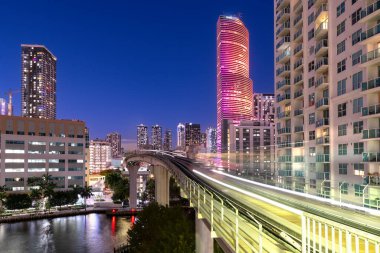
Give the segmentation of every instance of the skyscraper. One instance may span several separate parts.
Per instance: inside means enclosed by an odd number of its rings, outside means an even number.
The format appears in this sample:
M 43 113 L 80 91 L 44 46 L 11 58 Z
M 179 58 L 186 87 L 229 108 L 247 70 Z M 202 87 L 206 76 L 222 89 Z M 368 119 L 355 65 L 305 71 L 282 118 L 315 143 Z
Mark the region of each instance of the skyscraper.
M 217 137 L 216 136 L 216 129 L 211 127 L 208 127 L 206 130 L 206 147 L 207 153 L 215 153 L 217 151 L 216 144 Z
M 228 119 L 237 124 L 242 120 L 251 120 L 253 116 L 252 110 L 253 102 L 253 83 L 249 75 L 249 33 L 243 22 L 239 18 L 230 16 L 220 16 L 217 23 L 217 145 L 218 151 L 225 152 L 228 134 Z
M 152 143 L 152 149 L 157 150 L 161 150 L 162 148 L 162 127 L 158 125 L 153 125 L 152 128 L 152 139 L 151 137 Z
M 275 110 L 275 99 L 274 94 L 273 94 L 254 93 L 253 98 L 253 116 L 255 121 L 259 121 L 267 126 L 272 125 L 274 124 Z
M 185 125 L 181 123 L 179 123 L 177 127 L 177 149 L 180 148 L 180 149 L 184 149 L 185 145 Z
M 139 149 L 143 149 L 147 148 L 148 144 L 149 144 L 148 133 L 148 127 L 142 124 L 141 124 L 137 126 L 137 148 Z
M 172 131 L 170 129 L 166 129 L 168 130 L 165 130 L 164 139 L 164 144 L 163 148 L 165 151 L 169 151 L 172 150 Z
M 111 147 L 111 152 L 112 158 L 116 158 L 121 156 L 122 154 L 121 140 L 121 136 L 119 133 L 115 132 L 112 133 L 108 134 L 107 133 L 106 141 L 110 143 Z
M 4 98 L 0 98 L 0 115 L 7 115 L 7 103 L 5 99 Z
M 22 116 L 27 117 L 50 119 L 56 119 L 56 63 L 57 59 L 45 46 L 39 45 L 22 45 L 22 69 L 21 80 L 22 88 L 21 86 L 22 94 Z
M 201 143 L 201 131 L 200 124 L 186 123 L 185 126 L 185 143 L 186 147 L 196 145 L 200 145 Z
M 90 165 L 89 171 L 90 169 L 90 175 L 99 173 L 104 170 L 111 166 L 111 144 L 107 141 L 96 139 L 97 140 L 92 140 L 91 139 L 89 148 L 90 156 L 89 167 Z

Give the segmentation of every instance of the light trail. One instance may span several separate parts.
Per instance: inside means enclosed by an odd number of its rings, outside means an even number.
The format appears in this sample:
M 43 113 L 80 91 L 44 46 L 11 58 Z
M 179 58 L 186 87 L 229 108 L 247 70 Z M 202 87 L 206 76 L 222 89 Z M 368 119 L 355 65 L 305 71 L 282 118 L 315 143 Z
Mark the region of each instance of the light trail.
M 347 203 L 341 202 L 336 200 L 323 198 L 305 193 L 298 192 L 285 189 L 274 186 L 261 183 L 228 174 L 218 170 L 212 169 L 213 172 L 219 174 L 244 182 L 255 185 L 274 190 L 283 192 L 289 194 L 295 195 L 323 202 L 328 203 L 335 206 L 342 207 L 342 206 L 351 209 L 363 211 L 371 214 L 372 215 L 380 216 L 380 211 L 367 208 Z

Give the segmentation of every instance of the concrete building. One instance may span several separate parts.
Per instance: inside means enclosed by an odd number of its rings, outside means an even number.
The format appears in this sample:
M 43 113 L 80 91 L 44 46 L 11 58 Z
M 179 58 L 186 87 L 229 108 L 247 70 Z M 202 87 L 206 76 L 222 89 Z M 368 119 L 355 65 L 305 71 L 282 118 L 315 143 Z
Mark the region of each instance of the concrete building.
M 185 147 L 185 125 L 181 123 L 179 123 L 177 127 L 177 149 L 182 149 L 182 151 Z
M 45 46 L 39 45 L 21 45 L 22 49 L 21 63 L 22 67 L 21 79 L 22 101 L 22 116 L 27 117 L 50 119 L 56 119 L 56 63 L 57 59 Z
M 277 0 L 274 7 L 275 53 L 275 79 L 277 143 L 277 150 L 279 185 L 286 188 L 316 194 L 328 198 L 343 199 L 343 201 L 378 207 L 380 195 L 379 175 L 380 171 L 379 104 L 379 44 L 380 40 L 377 22 L 380 18 L 380 10 L 378 2 L 361 0 L 351 1 L 335 1 Z
M 121 138 L 121 134 L 117 133 L 118 132 L 115 132 L 107 134 L 106 141 L 110 143 L 111 147 L 111 154 L 112 158 L 118 158 L 122 156 Z
M 206 152 L 209 153 L 216 153 L 217 150 L 216 145 L 216 129 L 211 127 L 208 127 L 206 130 Z
M 249 33 L 243 22 L 237 17 L 223 15 L 219 17 L 217 24 L 217 147 L 219 152 L 225 152 L 228 139 L 228 122 L 232 120 L 236 125 L 242 120 L 252 120 L 253 116 L 252 108 L 253 106 L 253 83 L 250 78 L 249 69 Z
M 152 149 L 157 150 L 162 150 L 162 127 L 158 125 L 154 125 L 152 126 L 151 135 L 152 145 Z
M 253 93 L 253 117 L 255 121 L 259 121 L 269 126 L 274 124 L 275 112 L 275 99 L 274 94 L 257 93 Z
M 97 139 L 96 140 L 92 140 L 90 141 L 89 150 L 89 154 L 90 158 L 89 163 L 89 174 L 90 176 L 94 174 L 99 174 L 101 171 L 106 170 L 111 166 L 112 158 L 111 154 L 112 152 L 111 144 L 108 142 L 103 140 Z
M 146 149 L 149 144 L 148 133 L 148 127 L 142 124 L 141 124 L 137 126 L 137 148 L 140 149 Z
M 164 140 L 163 150 L 168 151 L 172 150 L 172 131 L 169 129 L 167 129 L 166 131 L 165 129 Z
M 265 121 L 243 121 L 238 125 L 236 125 L 231 122 L 229 125 L 229 138 L 229 148 L 231 155 L 231 159 L 230 164 L 236 164 L 237 167 L 232 169 L 236 169 L 238 173 L 244 176 L 254 178 L 261 181 L 269 183 L 274 183 L 275 165 L 275 129 L 274 124 L 268 126 Z
M 41 176 L 46 173 L 50 174 L 59 189 L 67 189 L 75 185 L 83 186 L 85 181 L 85 123 L 81 121 L 65 120 L 38 119 L 13 116 L 0 116 L 0 185 L 5 185 L 12 191 L 25 191 L 29 190 L 27 182 L 29 177 Z
M 197 146 L 201 144 L 201 131 L 200 124 L 186 123 L 185 126 L 185 145 L 186 147 L 193 146 Z

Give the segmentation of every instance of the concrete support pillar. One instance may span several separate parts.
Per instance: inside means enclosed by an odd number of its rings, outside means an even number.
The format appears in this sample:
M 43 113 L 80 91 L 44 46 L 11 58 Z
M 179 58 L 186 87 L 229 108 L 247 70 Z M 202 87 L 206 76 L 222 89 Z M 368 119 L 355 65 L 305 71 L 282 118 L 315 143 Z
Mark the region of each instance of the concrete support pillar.
M 207 253 L 214 252 L 214 243 L 213 239 L 211 235 L 211 231 L 210 227 L 208 223 L 205 219 L 200 219 L 196 218 L 195 220 L 196 224 L 195 228 L 196 230 L 196 253 Z
M 137 178 L 138 170 L 140 167 L 141 166 L 133 165 L 127 167 L 129 174 L 129 182 L 130 186 L 129 193 L 129 207 L 132 208 L 137 208 Z
M 155 195 L 156 201 L 159 205 L 168 206 L 169 206 L 169 173 L 167 169 L 161 166 L 156 166 L 156 164 L 153 168 L 153 172 L 155 180 Z

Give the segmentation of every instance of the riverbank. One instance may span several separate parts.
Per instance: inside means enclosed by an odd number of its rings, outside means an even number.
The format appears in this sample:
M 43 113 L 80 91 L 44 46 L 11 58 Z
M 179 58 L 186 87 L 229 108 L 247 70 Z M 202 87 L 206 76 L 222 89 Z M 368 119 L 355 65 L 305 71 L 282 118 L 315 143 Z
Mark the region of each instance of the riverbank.
M 0 216 L 0 223 L 9 223 L 27 221 L 42 219 L 48 219 L 53 218 L 66 217 L 80 215 L 85 215 L 94 213 L 97 214 L 103 214 L 115 216 L 132 216 L 137 214 L 141 209 L 119 208 L 91 208 L 83 209 L 68 210 L 58 211 L 44 212 L 25 214 L 20 214 L 9 216 Z

